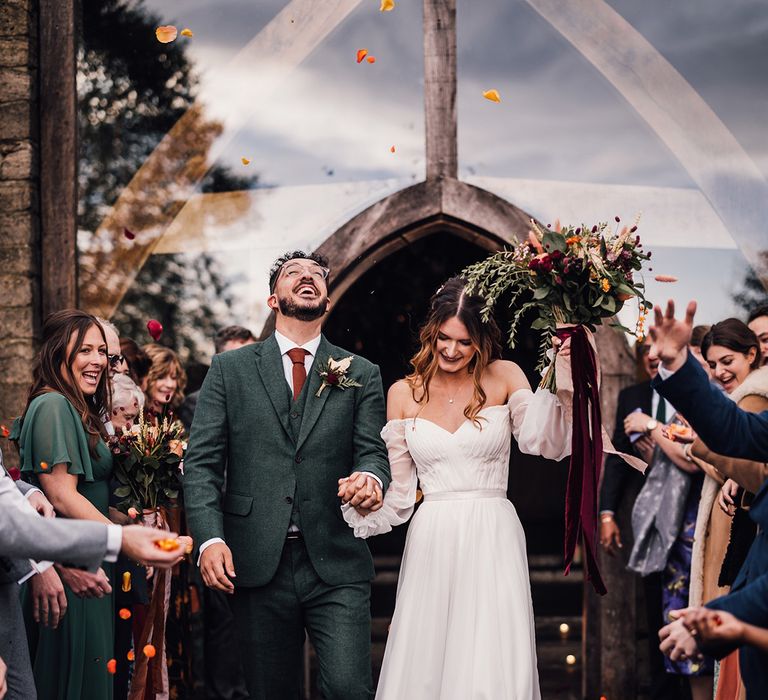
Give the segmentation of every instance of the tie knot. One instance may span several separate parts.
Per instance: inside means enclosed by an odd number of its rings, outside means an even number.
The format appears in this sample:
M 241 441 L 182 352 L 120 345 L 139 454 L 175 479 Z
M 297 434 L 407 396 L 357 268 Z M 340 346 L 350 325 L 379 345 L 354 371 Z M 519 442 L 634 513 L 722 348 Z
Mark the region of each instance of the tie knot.
M 292 348 L 286 353 L 294 365 L 301 364 L 303 366 L 306 355 L 309 354 L 308 351 L 302 348 Z

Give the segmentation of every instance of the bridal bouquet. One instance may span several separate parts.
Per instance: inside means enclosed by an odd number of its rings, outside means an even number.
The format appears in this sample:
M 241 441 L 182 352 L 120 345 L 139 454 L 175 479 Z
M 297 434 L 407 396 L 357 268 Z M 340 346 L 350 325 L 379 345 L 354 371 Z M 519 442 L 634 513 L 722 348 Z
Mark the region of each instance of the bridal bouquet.
M 615 216 L 615 227 L 603 222 L 592 226 L 561 227 L 558 221 L 553 228 L 541 228 L 534 220 L 527 239 L 513 250 L 499 252 L 465 270 L 469 291 L 485 298 L 484 319 L 488 319 L 501 296 L 509 293 L 513 315 L 508 334 L 509 345 L 514 348 L 521 319 L 531 309 L 538 313 L 530 327 L 542 331 L 540 369 L 546 365 L 551 335 L 557 336 L 561 341 L 570 340 L 572 392 L 571 412 L 572 422 L 571 454 L 565 503 L 565 574 L 569 571 L 579 539 L 583 542 L 586 574 L 599 594 L 606 593 L 596 559 L 597 497 L 605 441 L 612 448 L 602 426 L 599 390 L 599 363 L 591 331 L 605 319 L 614 316 L 630 298 L 638 297 L 639 317 L 635 331 L 639 338 L 644 332 L 644 320 L 650 305 L 643 295 L 644 284 L 634 278 L 652 254 L 643 252 L 636 225 L 620 227 L 620 218 Z M 556 394 L 554 362 L 552 360 L 541 385 Z
M 118 509 L 126 513 L 133 509 L 138 512 L 155 511 L 161 506 L 169 506 L 179 493 L 181 468 L 186 444 L 183 439 L 184 426 L 167 415 L 161 415 L 156 423 L 147 420 L 142 412 L 137 423 L 130 428 L 124 428 L 120 434 L 111 437 L 108 443 L 114 457 L 114 475 L 120 485 L 115 489 L 115 496 L 122 500 L 116 505 Z
M 534 220 L 527 239 L 513 250 L 501 251 L 465 269 L 471 291 L 485 298 L 484 318 L 488 319 L 501 296 L 509 293 L 509 304 L 514 310 L 508 334 L 509 347 L 515 347 L 518 329 L 523 316 L 532 308 L 538 313 L 531 328 L 544 331 L 541 343 L 541 370 L 546 365 L 551 336 L 556 334 L 558 326 L 569 324 L 585 326 L 592 330 L 606 318 L 614 316 L 630 298 L 637 297 L 639 305 L 639 319 L 634 333 L 641 335 L 644 331 L 644 321 L 651 304 L 645 300 L 643 293 L 644 285 L 634 278 L 652 254 L 643 252 L 636 224 L 619 229 L 620 219 L 615 217 L 615 228 L 604 222 L 592 226 L 562 227 L 556 222 L 554 228 L 542 228 Z M 546 385 L 554 390 L 554 372 L 547 372 Z

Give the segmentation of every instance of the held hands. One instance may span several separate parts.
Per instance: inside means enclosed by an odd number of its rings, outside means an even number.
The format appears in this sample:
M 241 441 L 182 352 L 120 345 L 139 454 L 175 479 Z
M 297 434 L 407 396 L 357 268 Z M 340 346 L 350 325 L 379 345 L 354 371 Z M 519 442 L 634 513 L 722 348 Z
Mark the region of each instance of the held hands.
M 214 543 L 205 548 L 200 558 L 200 569 L 203 580 L 208 587 L 230 594 L 234 594 L 234 585 L 231 579 L 236 577 L 231 550 L 225 543 Z
M 650 351 L 651 356 L 658 356 L 665 368 L 671 371 L 675 371 L 684 365 L 687 355 L 687 347 L 690 342 L 696 308 L 696 301 L 690 301 L 687 307 L 684 320 L 675 320 L 675 308 L 674 303 L 671 299 L 667 304 L 666 311 L 662 314 L 661 309 L 658 305 L 654 307 L 654 324 L 649 330 L 653 345 Z
M 381 508 L 383 501 L 383 495 L 379 483 L 369 474 L 354 471 L 349 477 L 339 479 L 339 487 L 337 495 L 341 498 L 343 503 L 349 503 L 360 515 L 365 516 Z
M 746 628 L 745 624 L 733 615 L 724 611 L 713 610 L 704 607 L 692 609 L 683 616 L 684 624 L 691 634 L 697 641 L 699 649 L 703 652 L 716 658 L 722 658 L 745 642 L 745 636 Z
M 659 629 L 660 650 L 673 661 L 702 658 L 694 637 L 684 623 L 684 616 L 690 612 L 696 612 L 700 608 L 688 608 L 669 612 L 674 621 Z

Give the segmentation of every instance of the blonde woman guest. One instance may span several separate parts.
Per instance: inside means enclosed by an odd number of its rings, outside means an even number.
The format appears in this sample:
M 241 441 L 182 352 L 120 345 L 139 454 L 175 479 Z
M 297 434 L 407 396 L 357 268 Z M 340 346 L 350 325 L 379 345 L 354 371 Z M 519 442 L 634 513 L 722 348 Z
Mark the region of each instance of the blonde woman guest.
M 151 361 L 151 365 L 146 380 L 146 407 L 149 412 L 158 415 L 168 408 L 175 410 L 182 402 L 187 381 L 186 374 L 177 354 L 171 349 L 157 344 L 149 344 L 142 348 Z

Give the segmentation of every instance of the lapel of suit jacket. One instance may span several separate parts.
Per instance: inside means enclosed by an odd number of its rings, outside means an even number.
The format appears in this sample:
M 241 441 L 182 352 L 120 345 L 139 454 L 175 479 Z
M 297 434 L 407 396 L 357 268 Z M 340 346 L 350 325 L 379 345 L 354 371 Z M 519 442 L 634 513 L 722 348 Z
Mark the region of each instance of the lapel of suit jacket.
M 299 450 L 317 421 L 324 405 L 332 391 L 337 391 L 332 387 L 326 387 L 318 398 L 316 394 L 320 388 L 322 381 L 318 370 L 326 364 L 334 349 L 322 335 L 321 341 L 309 372 L 306 400 L 298 438 L 296 445 Z M 340 359 L 338 356 L 333 359 Z
M 290 409 L 289 390 L 285 378 L 282 359 L 278 344 L 273 334 L 262 343 L 255 347 L 258 347 L 256 362 L 262 382 L 279 420 L 288 437 L 293 443 L 294 439 L 288 422 Z

